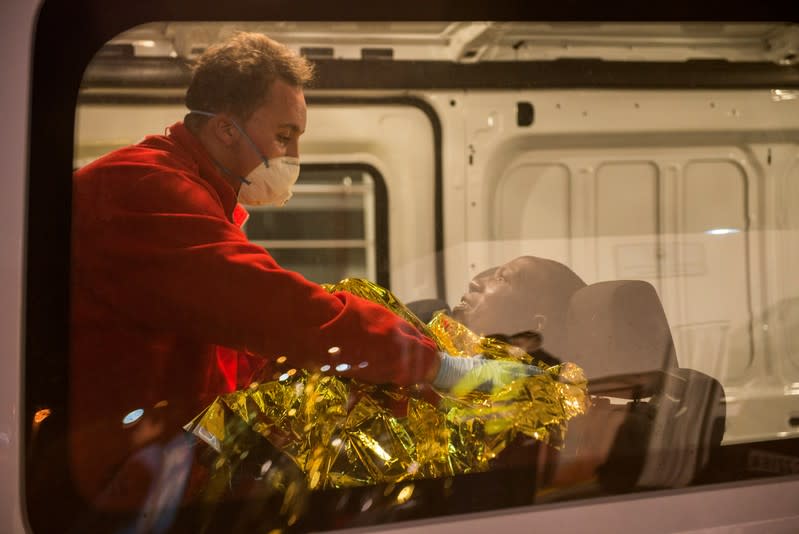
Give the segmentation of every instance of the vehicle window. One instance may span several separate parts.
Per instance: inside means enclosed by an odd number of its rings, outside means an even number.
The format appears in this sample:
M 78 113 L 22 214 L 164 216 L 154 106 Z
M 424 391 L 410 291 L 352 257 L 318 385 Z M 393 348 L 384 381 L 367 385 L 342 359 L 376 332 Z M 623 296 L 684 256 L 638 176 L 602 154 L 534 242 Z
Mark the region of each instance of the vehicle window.
M 60 201 L 31 206 L 31 220 L 51 221 L 31 228 L 26 408 L 31 418 L 26 454 L 28 510 L 33 531 L 170 532 L 319 531 L 617 495 L 679 490 L 796 473 L 799 427 L 797 334 L 799 290 L 793 268 L 799 260 L 799 84 L 794 60 L 772 45 L 799 32 L 795 24 L 756 24 L 441 22 L 188 21 L 135 25 L 99 44 L 60 123 L 73 143 L 45 161 L 49 126 L 41 114 L 32 115 L 31 198 L 56 179 Z M 236 69 L 218 58 L 246 42 L 280 51 L 283 72 L 261 87 L 262 71 L 246 80 L 260 92 L 255 98 L 224 78 L 241 75 L 258 54 L 237 56 Z M 47 287 L 57 287 L 46 314 L 35 299 Z M 52 336 L 43 336 L 46 315 L 57 319 Z M 298 81 L 311 63 L 314 81 Z
M 306 277 L 319 283 L 354 277 L 377 281 L 377 261 L 376 210 L 374 179 L 372 175 L 356 168 L 339 165 L 334 171 L 312 166 L 303 168 L 290 206 L 285 209 L 268 207 L 252 210 L 244 230 L 251 241 L 265 247 L 283 267 L 303 273 Z M 381 236 L 383 249 L 387 250 L 386 236 Z

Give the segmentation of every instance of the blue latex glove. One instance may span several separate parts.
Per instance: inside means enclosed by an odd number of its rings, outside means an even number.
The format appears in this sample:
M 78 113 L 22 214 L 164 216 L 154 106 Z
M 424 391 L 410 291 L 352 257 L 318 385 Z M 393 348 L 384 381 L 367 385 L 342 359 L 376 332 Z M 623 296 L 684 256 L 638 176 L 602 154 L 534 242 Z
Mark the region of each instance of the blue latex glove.
M 509 384 L 518 379 L 543 373 L 539 367 L 511 361 L 485 359 L 480 356 L 470 357 L 459 357 L 440 352 L 441 363 L 437 375 L 432 384 L 438 388 L 460 395 L 473 391 L 492 392 Z

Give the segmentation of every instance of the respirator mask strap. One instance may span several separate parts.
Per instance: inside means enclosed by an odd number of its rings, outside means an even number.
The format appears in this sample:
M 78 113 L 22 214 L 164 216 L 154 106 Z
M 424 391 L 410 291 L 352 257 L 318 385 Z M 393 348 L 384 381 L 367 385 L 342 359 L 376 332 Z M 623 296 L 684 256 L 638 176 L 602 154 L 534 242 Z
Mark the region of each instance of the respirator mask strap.
M 266 167 L 269 168 L 269 160 L 264 156 L 260 152 L 252 140 L 236 122 L 235 120 L 230 119 L 235 128 L 246 138 L 250 145 L 262 159 Z M 251 185 L 252 183 L 244 177 L 234 173 L 214 159 L 214 163 L 224 172 L 230 176 L 236 177 L 244 184 Z M 217 114 L 211 112 L 199 110 L 189 110 L 189 114 L 193 114 L 211 117 L 211 118 L 217 116 Z

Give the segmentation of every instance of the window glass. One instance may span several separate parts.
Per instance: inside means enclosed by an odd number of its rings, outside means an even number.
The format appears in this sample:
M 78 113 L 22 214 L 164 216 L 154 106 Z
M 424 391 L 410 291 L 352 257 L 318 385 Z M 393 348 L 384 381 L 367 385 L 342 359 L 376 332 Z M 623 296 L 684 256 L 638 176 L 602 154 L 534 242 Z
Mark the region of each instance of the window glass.
M 137 532 L 326 530 L 647 491 L 672 490 L 795 473 L 799 432 L 799 283 L 794 273 L 799 256 L 799 101 L 781 63 L 764 45 L 782 25 L 570 24 L 443 22 L 239 22 L 156 22 L 133 27 L 109 40 L 86 67 L 74 109 L 71 194 L 63 230 L 64 285 L 64 346 L 37 357 L 34 320 L 27 382 L 32 419 L 27 456 L 30 517 L 35 531 Z M 313 61 L 317 77 L 306 87 L 281 77 L 255 98 L 240 89 L 257 84 L 266 68 L 241 83 L 238 78 L 258 53 L 195 83 L 220 43 L 241 47 L 241 38 L 280 47 L 299 79 Z M 31 262 L 33 284 L 45 264 Z M 726 60 L 703 71 L 701 59 Z M 33 142 L 32 159 L 46 153 Z M 49 502 L 66 503 L 48 515 Z M 33 237 L 33 249 L 49 239 Z
M 250 216 L 245 226 L 245 232 L 251 241 L 265 247 L 283 267 L 297 271 L 314 281 L 322 283 L 354 277 L 376 280 L 376 264 L 375 221 L 373 217 L 376 212 L 373 179 L 369 174 L 353 168 L 338 168 L 334 171 L 322 170 L 311 165 L 303 169 L 290 204 L 283 208 L 267 207 L 250 209 Z M 381 235 L 385 246 L 386 237 Z
M 692 161 L 687 164 L 682 182 L 684 205 L 684 247 L 694 247 L 703 258 L 704 275 L 685 279 L 683 289 L 687 306 L 684 317 L 689 325 L 682 330 L 698 329 L 690 335 L 693 349 L 686 347 L 686 360 L 696 369 L 723 377 L 727 383 L 746 381 L 753 361 L 752 319 L 750 299 L 752 291 L 749 265 L 745 260 L 748 254 L 747 197 L 746 178 L 738 164 L 723 161 Z M 727 258 L 742 258 L 732 266 L 726 263 Z
M 657 233 L 657 221 L 658 175 L 657 168 L 650 163 L 624 162 L 609 162 L 603 164 L 598 170 L 596 183 L 597 191 L 597 234 L 603 236 L 644 234 L 653 235 Z
M 558 164 L 526 164 L 513 168 L 498 186 L 497 216 L 497 240 L 549 238 L 563 239 L 569 236 L 569 211 L 570 176 L 568 167 Z

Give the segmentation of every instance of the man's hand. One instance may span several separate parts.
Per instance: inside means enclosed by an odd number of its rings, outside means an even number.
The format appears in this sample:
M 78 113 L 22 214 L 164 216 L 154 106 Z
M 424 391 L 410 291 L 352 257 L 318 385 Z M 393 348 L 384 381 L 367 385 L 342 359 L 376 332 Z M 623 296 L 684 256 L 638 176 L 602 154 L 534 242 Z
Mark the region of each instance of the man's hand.
M 457 395 L 462 395 L 472 391 L 493 392 L 505 386 L 518 379 L 542 373 L 538 367 L 517 362 L 485 359 L 481 356 L 469 357 L 462 357 L 454 356 L 441 352 L 438 371 L 432 385 L 440 389 L 445 390 Z

